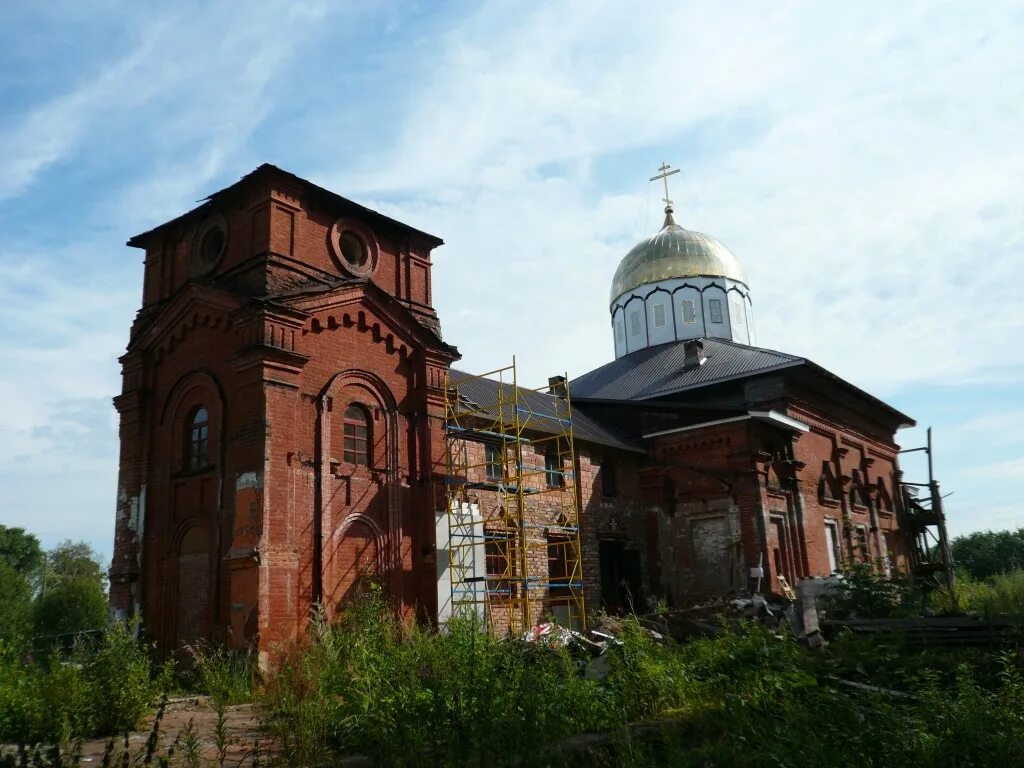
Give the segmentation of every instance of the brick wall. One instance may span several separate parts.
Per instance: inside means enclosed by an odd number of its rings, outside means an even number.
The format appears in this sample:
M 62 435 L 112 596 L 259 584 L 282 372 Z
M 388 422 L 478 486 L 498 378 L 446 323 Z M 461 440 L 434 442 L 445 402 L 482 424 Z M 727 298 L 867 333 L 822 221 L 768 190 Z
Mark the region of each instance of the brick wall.
M 191 635 L 223 637 L 238 646 L 257 642 L 264 661 L 305 626 L 314 602 L 322 600 L 329 612 L 370 580 L 383 584 L 404 614 L 412 616 L 432 588 L 432 476 L 439 453 L 442 373 L 458 354 L 432 334 L 437 322 L 429 305 L 429 247 L 423 235 L 376 217 L 331 209 L 332 202 L 269 171 L 258 172 L 207 207 L 132 241 L 147 250 L 143 302 L 123 364 L 123 393 L 115 400 L 121 417 L 121 458 L 111 592 L 112 608 L 121 616 L 141 611 L 147 630 L 166 651 Z M 377 268 L 370 282 L 328 283 L 342 275 L 329 231 L 341 219 L 373 244 Z M 361 403 L 369 412 L 374 440 L 369 467 L 344 461 L 342 416 L 349 403 Z M 212 216 L 227 223 L 227 247 L 212 273 L 195 274 L 193 241 Z M 208 459 L 198 468 L 186 464 L 187 420 L 200 405 L 209 412 Z M 307 289 L 266 305 L 259 296 L 304 285 Z M 205 541 L 199 551 L 180 552 L 185 541 Z

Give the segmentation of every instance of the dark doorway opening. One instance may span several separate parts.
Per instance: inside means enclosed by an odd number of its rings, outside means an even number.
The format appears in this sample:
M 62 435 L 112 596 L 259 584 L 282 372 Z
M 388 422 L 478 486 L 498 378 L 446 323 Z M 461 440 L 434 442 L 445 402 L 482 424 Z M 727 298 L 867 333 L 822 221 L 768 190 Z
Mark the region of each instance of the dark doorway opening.
M 639 552 L 625 548 L 625 542 L 618 540 L 604 540 L 599 543 L 599 552 L 602 604 L 603 609 L 610 614 L 619 614 L 629 612 L 643 612 L 646 608 L 642 593 L 642 578 Z

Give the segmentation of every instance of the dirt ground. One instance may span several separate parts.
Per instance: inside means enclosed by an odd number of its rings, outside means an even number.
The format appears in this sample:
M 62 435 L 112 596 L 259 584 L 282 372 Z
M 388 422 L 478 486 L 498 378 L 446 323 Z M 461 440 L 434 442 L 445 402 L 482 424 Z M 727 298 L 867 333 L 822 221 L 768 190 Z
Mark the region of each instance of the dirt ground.
M 202 765 L 217 765 L 218 752 L 215 734 L 216 714 L 203 697 L 185 697 L 170 700 L 160 725 L 158 744 L 154 759 L 165 754 L 168 747 L 191 721 L 201 743 Z M 252 766 L 256 742 L 260 742 L 260 764 L 269 756 L 269 745 L 259 727 L 258 718 L 251 703 L 229 707 L 226 712 L 228 743 L 224 764 L 226 768 Z M 141 764 L 154 718 L 151 714 L 140 729 L 129 734 L 129 753 L 133 766 Z M 82 743 L 82 767 L 100 766 L 108 739 L 91 739 Z M 114 765 L 120 765 L 119 759 L 124 747 L 123 735 L 115 741 L 114 753 L 116 760 Z M 179 766 L 182 755 L 179 745 L 173 762 Z

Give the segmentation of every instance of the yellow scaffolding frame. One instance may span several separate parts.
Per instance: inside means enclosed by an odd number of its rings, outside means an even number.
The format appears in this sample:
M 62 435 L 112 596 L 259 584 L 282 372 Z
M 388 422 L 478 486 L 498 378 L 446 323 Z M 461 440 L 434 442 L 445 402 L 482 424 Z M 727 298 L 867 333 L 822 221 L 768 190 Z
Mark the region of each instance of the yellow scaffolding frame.
M 445 503 L 447 511 L 447 549 L 451 594 L 450 615 L 479 617 L 494 632 L 522 633 L 546 618 L 578 631 L 585 625 L 583 566 L 571 402 L 567 378 L 550 385 L 558 390 L 552 397 L 546 387 L 532 390 L 518 387 L 515 358 L 511 365 L 475 376 L 448 372 L 445 384 Z

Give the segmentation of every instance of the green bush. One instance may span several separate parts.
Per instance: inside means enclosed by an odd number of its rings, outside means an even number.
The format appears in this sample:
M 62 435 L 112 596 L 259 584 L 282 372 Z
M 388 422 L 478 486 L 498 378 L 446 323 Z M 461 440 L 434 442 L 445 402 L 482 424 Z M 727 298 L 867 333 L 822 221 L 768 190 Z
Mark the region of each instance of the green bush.
M 886 618 L 910 615 L 918 612 L 920 608 L 920 593 L 909 585 L 907 581 L 898 575 L 886 576 L 877 568 L 868 563 L 856 562 L 843 571 L 844 588 L 836 594 L 822 601 L 823 606 L 833 614 L 841 617 L 876 618 Z
M 372 595 L 351 608 L 334 627 L 318 620 L 307 642 L 295 649 L 269 681 L 262 700 L 269 727 L 282 745 L 288 764 L 309 765 L 333 753 L 367 752 L 386 765 L 422 764 L 424 760 L 469 765 L 492 764 L 518 760 L 528 765 L 538 761 L 552 743 L 575 733 L 616 725 L 616 707 L 603 686 L 580 675 L 580 663 L 565 649 L 549 648 L 513 640 L 498 640 L 471 621 L 451 621 L 445 633 L 434 634 L 396 621 L 389 604 Z
M 93 732 L 114 733 L 135 727 L 144 715 L 153 705 L 159 693 L 168 687 L 172 668 L 167 664 L 154 675 L 148 649 L 134 637 L 134 626 L 115 621 L 110 626 L 95 649 L 81 645 L 77 657 L 85 671 L 92 700 L 105 702 L 102 711 L 96 713 L 92 726 Z
M 167 685 L 169 670 L 165 669 L 154 678 L 146 648 L 136 641 L 130 628 L 118 623 L 111 626 L 98 641 L 78 643 L 68 658 L 56 650 L 40 659 L 27 658 L 19 650 L 0 644 L 0 742 L 58 742 L 94 734 L 111 734 L 134 728 L 153 705 L 158 691 Z

